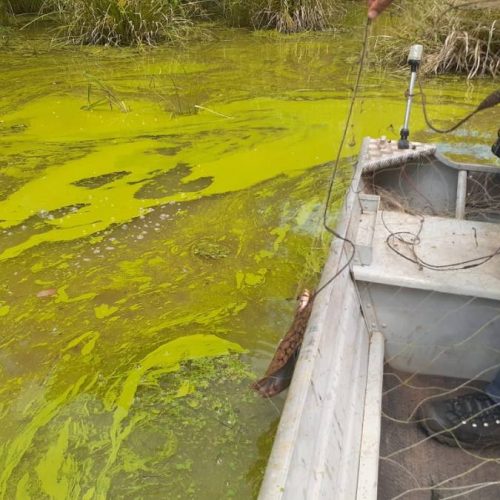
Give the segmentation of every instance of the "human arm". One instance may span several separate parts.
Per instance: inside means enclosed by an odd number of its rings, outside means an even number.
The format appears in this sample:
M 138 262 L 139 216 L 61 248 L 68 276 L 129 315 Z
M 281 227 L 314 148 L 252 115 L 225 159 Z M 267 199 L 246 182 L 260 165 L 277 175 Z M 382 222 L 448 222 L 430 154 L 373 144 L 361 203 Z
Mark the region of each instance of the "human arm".
M 391 4 L 393 0 L 368 0 L 368 17 L 373 20 L 374 19 L 381 13 Z

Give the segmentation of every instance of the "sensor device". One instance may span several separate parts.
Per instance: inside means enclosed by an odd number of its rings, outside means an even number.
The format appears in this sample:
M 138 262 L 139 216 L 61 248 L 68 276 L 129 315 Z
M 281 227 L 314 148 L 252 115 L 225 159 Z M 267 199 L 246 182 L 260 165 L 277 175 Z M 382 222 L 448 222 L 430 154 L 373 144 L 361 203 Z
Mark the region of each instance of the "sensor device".
M 423 45 L 415 44 L 410 47 L 408 59 L 408 64 L 410 65 L 411 73 L 410 83 L 407 95 L 407 103 L 404 124 L 400 132 L 400 139 L 398 142 L 398 149 L 410 149 L 410 144 L 408 139 L 410 133 L 409 126 L 412 103 L 414 94 L 413 95 L 417 77 L 417 72 L 421 62 L 423 53 Z

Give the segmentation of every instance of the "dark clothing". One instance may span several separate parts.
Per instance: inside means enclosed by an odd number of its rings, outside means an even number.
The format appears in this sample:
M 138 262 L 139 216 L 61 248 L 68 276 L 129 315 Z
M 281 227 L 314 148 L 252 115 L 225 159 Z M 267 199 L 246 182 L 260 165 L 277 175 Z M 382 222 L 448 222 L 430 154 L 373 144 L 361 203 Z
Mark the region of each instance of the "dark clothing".
M 487 386 L 485 390 L 489 397 L 495 401 L 496 403 L 500 403 L 500 371 L 498 371 L 495 377 L 491 383 Z

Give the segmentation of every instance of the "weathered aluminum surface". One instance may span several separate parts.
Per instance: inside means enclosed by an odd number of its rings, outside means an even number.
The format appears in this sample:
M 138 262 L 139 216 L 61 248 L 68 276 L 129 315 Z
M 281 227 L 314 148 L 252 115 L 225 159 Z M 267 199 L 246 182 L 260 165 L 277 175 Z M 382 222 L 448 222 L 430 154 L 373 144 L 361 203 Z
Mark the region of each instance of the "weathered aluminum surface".
M 378 452 L 383 345 L 386 341 L 386 359 L 405 370 L 461 376 L 473 373 L 486 379 L 490 373 L 476 374 L 479 366 L 491 366 L 500 349 L 498 342 L 500 285 L 498 271 L 489 268 L 458 276 L 438 277 L 394 260 L 394 255 L 388 256 L 379 209 L 372 244 L 372 256 L 366 255 L 350 270 L 346 270 L 316 298 L 259 496 L 261 500 L 305 499 L 376 500 L 376 473 Z M 367 138 L 363 143 L 353 180 L 338 218 L 337 232 L 355 242 L 363 215 L 362 204 L 359 196 L 363 189 L 362 173 L 379 173 L 391 183 L 391 175 L 398 176 L 398 167 L 407 167 L 411 180 L 421 182 L 439 207 L 452 217 L 463 212 L 463 200 L 457 205 L 459 171 L 495 173 L 494 167 L 454 163 L 437 153 L 435 146 L 415 143 L 409 150 L 398 151 L 395 142 Z M 481 239 L 477 243 L 486 253 L 493 248 L 486 240 L 500 237 L 498 229 L 491 224 L 430 217 L 426 229 L 448 247 L 442 251 L 457 260 L 468 255 L 476 241 L 471 239 L 473 223 Z M 326 283 L 350 258 L 350 245 L 337 238 L 332 244 L 329 257 L 322 276 L 322 283 Z M 442 185 L 436 186 L 431 175 L 427 176 L 426 164 L 434 167 Z M 388 218 L 390 223 L 413 224 L 399 213 L 394 221 L 392 213 Z M 472 331 L 472 338 L 480 334 L 482 341 L 465 346 Z M 431 367 L 427 366 L 432 359 L 439 360 Z M 402 192 L 403 196 L 413 197 L 413 193 Z M 369 243 L 368 232 L 363 241 Z
M 356 288 L 348 268 L 316 298 L 310 320 L 289 391 L 260 493 L 259 499 L 266 500 L 309 498 L 332 498 L 347 499 L 355 497 L 357 484 L 357 467 L 362 424 L 368 355 L 369 336 L 360 308 L 360 303 Z M 358 227 L 351 222 L 360 214 L 360 207 L 356 193 L 363 167 L 359 163 L 351 186 L 356 189 L 349 190 L 337 225 L 338 232 L 354 239 Z M 321 282 L 326 283 L 349 259 L 351 248 L 338 238 L 333 242 L 328 260 L 324 269 Z
M 391 244 L 410 259 L 415 259 L 412 249 L 421 261 L 438 266 L 452 263 L 469 262 L 473 259 L 494 254 L 500 247 L 500 225 L 495 223 L 453 219 L 441 217 L 413 215 L 390 211 L 386 211 L 378 213 L 373 241 L 373 261 L 369 266 L 355 265 L 353 270 L 356 280 L 402 287 L 436 291 L 437 292 L 500 300 L 500 256 L 475 267 L 450 271 L 443 271 L 424 268 L 394 252 L 386 242 L 390 234 L 403 234 L 407 239 L 412 235 L 418 235 L 418 244 L 413 248 L 403 245 L 394 237 Z

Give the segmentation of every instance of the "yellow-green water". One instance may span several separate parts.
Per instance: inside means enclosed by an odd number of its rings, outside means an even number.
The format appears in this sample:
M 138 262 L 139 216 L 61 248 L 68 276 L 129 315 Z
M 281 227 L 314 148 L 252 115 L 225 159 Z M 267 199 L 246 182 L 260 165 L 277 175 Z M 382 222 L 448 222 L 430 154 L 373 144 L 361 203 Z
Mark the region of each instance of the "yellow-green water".
M 148 52 L 100 48 L 70 49 L 50 48 L 45 34 L 3 39 L 0 108 L 0 498 L 214 498 L 253 498 L 258 490 L 284 398 L 262 401 L 251 392 L 248 385 L 264 370 L 291 319 L 294 296 L 312 262 L 320 262 L 325 248 L 316 242 L 325 187 L 343 124 L 357 59 L 359 33 L 333 36 L 270 37 L 227 31 L 214 42 Z M 366 76 L 344 157 L 355 158 L 363 135 L 394 135 L 403 118 L 405 78 L 373 72 Z M 485 161 L 495 134 L 490 116 L 473 120 L 464 130 L 443 139 L 425 131 L 420 113 L 415 111 L 412 129 L 418 139 L 443 141 L 441 150 Z M 429 84 L 430 111 L 436 116 L 459 117 L 495 87 L 489 80 L 468 87 L 461 79 L 440 79 Z M 351 167 L 347 161 L 336 190 L 336 208 Z

